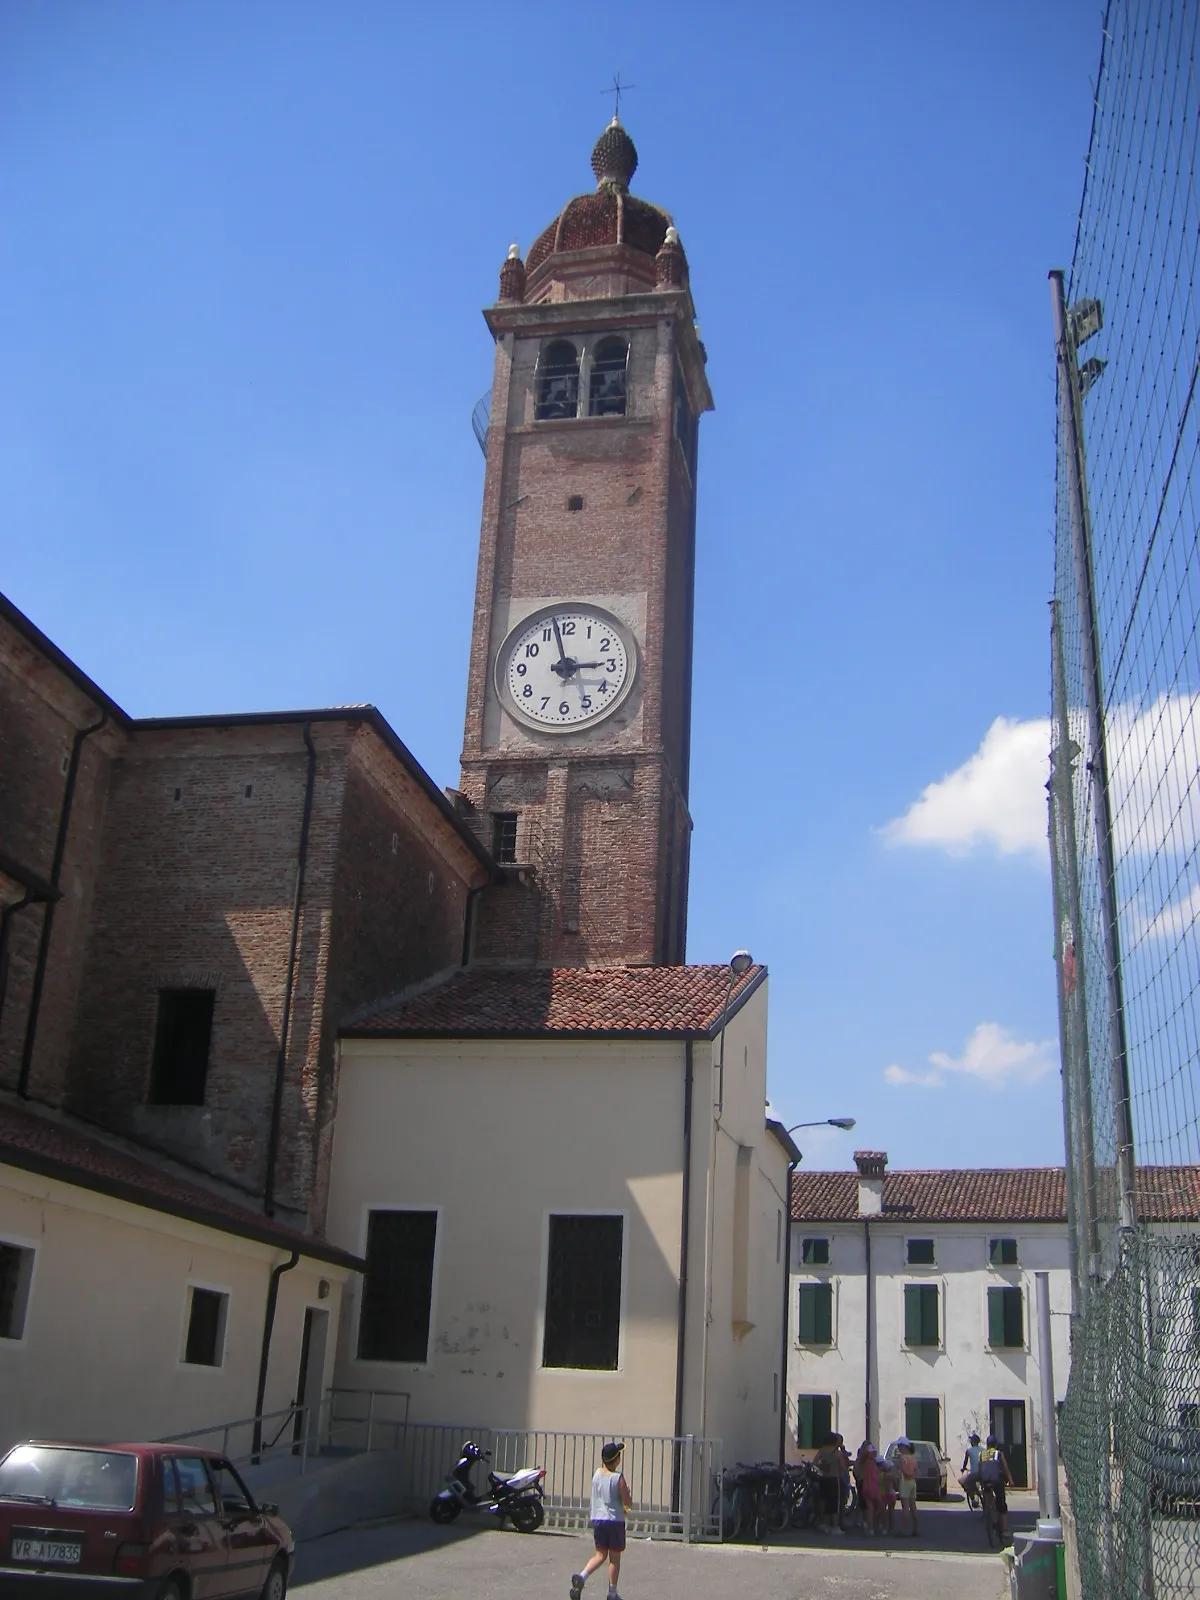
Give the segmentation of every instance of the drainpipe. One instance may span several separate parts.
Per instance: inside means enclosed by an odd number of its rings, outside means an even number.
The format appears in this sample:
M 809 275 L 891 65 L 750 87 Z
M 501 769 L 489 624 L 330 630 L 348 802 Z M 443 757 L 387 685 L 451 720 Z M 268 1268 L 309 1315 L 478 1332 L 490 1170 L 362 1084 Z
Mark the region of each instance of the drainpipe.
M 253 1438 L 253 1463 L 258 1464 L 262 1448 L 262 1422 L 268 1371 L 270 1347 L 277 1304 L 280 1277 L 297 1266 L 300 1257 L 298 1249 L 293 1247 L 288 1261 L 279 1263 L 272 1269 L 269 1281 L 255 1406 Z
M 56 901 L 47 904 L 44 914 L 32 988 L 17 1089 L 20 1096 L 27 1100 L 42 996 L 50 946 Z M 84 740 L 104 726 L 109 718 L 105 709 L 97 722 L 75 731 L 61 806 L 50 880 L 55 890 L 59 889 L 71 814 Z
M 27 890 L 21 899 L 4 907 L 0 917 L 0 1018 L 2 1018 L 4 1001 L 7 984 L 8 948 L 10 937 L 10 924 L 13 917 L 34 901 L 36 897 L 33 892 Z
M 786 1462 L 787 1434 L 787 1378 L 789 1347 L 789 1330 L 791 1295 L 790 1272 L 792 1224 L 792 1182 L 798 1163 L 791 1160 L 787 1170 L 785 1222 L 784 1227 L 783 1274 L 782 1348 L 780 1374 L 780 1416 L 779 1463 L 782 1467 Z
M 690 1236 L 690 1201 L 692 1149 L 693 1042 L 690 1038 L 685 1043 L 685 1056 L 683 1094 L 683 1141 L 681 1205 L 680 1266 L 679 1275 L 674 1425 L 675 1438 L 679 1441 L 683 1436 L 689 1240 Z M 677 1443 L 673 1468 L 672 1507 L 679 1506 L 680 1470 L 679 1447 Z
M 476 899 L 487 885 L 483 884 L 473 888 L 468 888 L 464 914 L 462 949 L 460 965 L 465 968 L 469 965 L 474 929 Z
M 872 1430 L 872 1396 L 871 1381 L 873 1338 L 873 1286 L 870 1219 L 863 1217 L 865 1253 L 865 1437 L 869 1441 L 875 1439 Z
M 306 783 L 302 822 L 299 844 L 290 941 L 275 1079 L 271 1121 L 269 1131 L 264 1189 L 264 1210 L 267 1216 L 275 1215 L 275 1188 L 290 1021 L 300 918 L 311 817 L 316 763 L 316 750 L 311 738 L 310 723 L 305 721 L 302 732 L 308 755 Z

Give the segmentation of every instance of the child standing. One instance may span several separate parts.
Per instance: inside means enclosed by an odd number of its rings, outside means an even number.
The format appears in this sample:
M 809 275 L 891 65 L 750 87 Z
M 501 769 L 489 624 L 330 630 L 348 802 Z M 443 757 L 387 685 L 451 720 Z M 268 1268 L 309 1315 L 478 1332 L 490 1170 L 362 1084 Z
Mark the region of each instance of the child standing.
M 897 1465 L 899 1473 L 899 1493 L 902 1518 L 907 1518 L 911 1538 L 919 1535 L 917 1505 L 917 1487 L 918 1465 L 915 1449 L 906 1437 L 898 1442 Z
M 878 1469 L 876 1461 L 877 1451 L 873 1442 L 865 1441 L 860 1448 L 855 1464 L 855 1473 L 857 1484 L 860 1515 L 865 1519 L 865 1530 L 869 1537 L 883 1532 L 880 1515 L 882 1508 Z
M 621 1469 L 624 1442 L 610 1442 L 602 1448 L 602 1465 L 594 1474 L 591 1487 L 590 1520 L 595 1542 L 595 1552 L 581 1571 L 571 1576 L 570 1600 L 579 1600 L 587 1578 L 607 1561 L 609 1571 L 608 1600 L 619 1600 L 617 1589 L 622 1554 L 626 1545 L 626 1517 L 632 1506 L 630 1491 Z

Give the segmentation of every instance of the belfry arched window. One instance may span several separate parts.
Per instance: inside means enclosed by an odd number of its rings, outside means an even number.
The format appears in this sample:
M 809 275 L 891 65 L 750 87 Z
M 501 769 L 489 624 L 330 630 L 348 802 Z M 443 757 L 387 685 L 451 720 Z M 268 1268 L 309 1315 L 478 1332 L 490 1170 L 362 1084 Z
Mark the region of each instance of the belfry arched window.
M 626 378 L 629 348 L 626 339 L 610 335 L 600 340 L 591 351 L 588 392 L 588 414 L 592 416 L 624 415 L 626 410 Z
M 578 413 L 580 362 L 580 355 L 574 344 L 567 340 L 555 340 L 544 348 L 538 365 L 535 420 L 548 420 L 575 417 Z

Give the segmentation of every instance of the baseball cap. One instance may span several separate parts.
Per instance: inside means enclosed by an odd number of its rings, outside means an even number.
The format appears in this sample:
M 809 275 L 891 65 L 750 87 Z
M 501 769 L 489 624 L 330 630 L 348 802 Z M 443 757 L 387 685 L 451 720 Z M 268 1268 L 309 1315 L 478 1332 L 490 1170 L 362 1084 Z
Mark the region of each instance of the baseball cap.
M 614 1442 L 605 1443 L 602 1448 L 601 1455 L 603 1461 L 606 1465 L 615 1460 L 621 1455 L 624 1449 L 624 1442 Z

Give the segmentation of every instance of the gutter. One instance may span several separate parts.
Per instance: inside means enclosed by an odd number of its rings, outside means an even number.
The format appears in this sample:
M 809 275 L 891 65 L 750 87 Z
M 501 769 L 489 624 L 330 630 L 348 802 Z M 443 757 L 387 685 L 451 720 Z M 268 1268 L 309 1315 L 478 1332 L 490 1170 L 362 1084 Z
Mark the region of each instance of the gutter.
M 685 1042 L 683 1097 L 683 1153 L 681 1203 L 680 1263 L 678 1299 L 674 1431 L 677 1440 L 683 1437 L 684 1390 L 689 1248 L 690 1242 L 690 1203 L 692 1148 L 693 1044 L 690 1039 Z M 672 1507 L 679 1507 L 680 1462 L 677 1450 L 673 1468 Z
M 7 985 L 8 955 L 12 918 L 31 904 L 52 902 L 61 898 L 60 892 L 53 884 L 24 867 L 14 858 L 0 849 L 0 874 L 20 885 L 24 892 L 18 900 L 5 905 L 0 913 L 0 1017 L 2 1017 L 5 994 Z
M 306 719 L 301 733 L 308 752 L 306 783 L 298 856 L 287 969 L 267 1152 L 264 1186 L 264 1212 L 269 1216 L 275 1215 L 275 1189 L 292 999 L 294 987 L 296 958 L 315 779 L 316 750 L 311 738 L 310 722 Z
M 261 1455 L 263 1410 L 269 1362 L 270 1347 L 277 1305 L 279 1280 L 284 1273 L 293 1270 L 298 1264 L 300 1257 L 298 1249 L 293 1246 L 289 1259 L 273 1268 L 270 1276 L 267 1296 L 254 1417 L 252 1460 L 257 1465 Z
M 50 881 L 57 897 L 46 902 L 32 986 L 17 1087 L 20 1098 L 27 1099 L 46 971 L 48 963 L 55 909 L 60 892 L 60 881 L 80 763 L 83 741 L 107 724 L 110 713 L 106 703 L 97 722 L 75 731 L 61 806 Z
M 790 1303 L 791 1289 L 790 1278 L 792 1223 L 792 1180 L 798 1164 L 798 1158 L 789 1162 L 787 1172 L 783 1264 L 783 1290 L 782 1345 L 780 1376 L 780 1416 L 779 1463 L 781 1467 L 787 1463 L 787 1380 L 789 1345 Z

